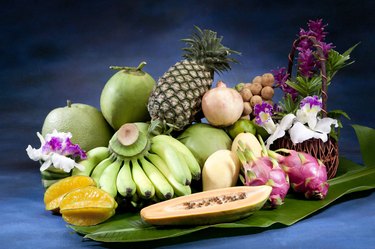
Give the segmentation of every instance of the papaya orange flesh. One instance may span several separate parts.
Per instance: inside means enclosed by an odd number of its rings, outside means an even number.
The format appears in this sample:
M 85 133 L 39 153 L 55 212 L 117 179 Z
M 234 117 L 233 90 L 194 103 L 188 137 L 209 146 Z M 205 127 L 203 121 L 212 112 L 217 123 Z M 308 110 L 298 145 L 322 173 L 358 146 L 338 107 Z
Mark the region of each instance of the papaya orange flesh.
M 154 204 L 144 208 L 140 212 L 142 219 L 148 223 L 155 225 L 204 225 L 234 221 L 249 216 L 264 206 L 273 188 L 266 186 L 239 186 L 212 190 L 196 193 L 191 195 L 178 197 L 170 200 Z

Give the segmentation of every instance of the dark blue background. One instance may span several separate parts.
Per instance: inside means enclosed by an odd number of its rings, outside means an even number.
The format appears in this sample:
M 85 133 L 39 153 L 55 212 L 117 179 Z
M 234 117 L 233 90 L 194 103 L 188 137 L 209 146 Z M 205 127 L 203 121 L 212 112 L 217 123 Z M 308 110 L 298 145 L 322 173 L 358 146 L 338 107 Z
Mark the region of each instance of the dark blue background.
M 223 43 L 231 48 L 242 52 L 242 56 L 236 57 L 241 63 L 233 66 L 232 71 L 215 76 L 215 81 L 221 79 L 230 84 L 249 81 L 255 76 L 279 67 L 287 66 L 287 56 L 293 40 L 301 27 L 306 27 L 307 20 L 321 18 L 329 24 L 327 41 L 334 43 L 337 50 L 342 52 L 357 42 L 362 42 L 352 55 L 357 62 L 340 72 L 329 89 L 328 109 L 344 109 L 352 119 L 346 122 L 340 141 L 340 154 L 357 162 L 361 161 L 357 142 L 350 124 L 359 124 L 375 128 L 374 102 L 375 84 L 373 75 L 375 51 L 375 35 L 374 1 L 349 0 L 323 1 L 169 1 L 88 1 L 59 0 L 55 1 L 0 1 L 0 81 L 1 85 L 0 100 L 0 163 L 0 215 L 1 219 L 0 244 L 5 248 L 58 248 L 115 247 L 88 241 L 82 242 L 80 235 L 72 234 L 60 217 L 51 215 L 43 209 L 43 192 L 38 171 L 38 164 L 29 160 L 25 151 L 28 144 L 38 147 L 39 143 L 35 133 L 41 129 L 44 118 L 51 109 L 65 105 L 67 99 L 99 107 L 100 92 L 105 83 L 114 72 L 109 69 L 110 65 L 137 66 L 142 59 L 149 63 L 144 69 L 157 80 L 172 64 L 181 59 L 183 43 L 179 41 L 191 33 L 194 25 L 214 30 L 224 37 Z M 374 194 L 370 191 L 352 196 L 289 228 L 276 228 L 266 231 L 224 231 L 210 230 L 201 234 L 152 244 L 166 248 L 224 248 L 233 247 L 326 248 L 369 248 L 375 244 Z

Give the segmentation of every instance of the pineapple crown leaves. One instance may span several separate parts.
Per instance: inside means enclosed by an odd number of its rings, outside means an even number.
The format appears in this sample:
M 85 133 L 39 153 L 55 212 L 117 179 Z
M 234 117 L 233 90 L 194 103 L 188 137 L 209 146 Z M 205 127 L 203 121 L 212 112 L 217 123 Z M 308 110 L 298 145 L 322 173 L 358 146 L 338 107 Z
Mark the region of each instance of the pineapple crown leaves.
M 234 54 L 240 55 L 241 53 L 224 46 L 221 42 L 222 42 L 223 37 L 217 37 L 217 33 L 211 30 L 203 30 L 196 26 L 195 27 L 195 31 L 190 38 L 182 39 L 182 41 L 186 43 L 188 47 L 181 49 L 186 52 L 183 56 L 186 59 L 195 61 L 199 64 L 203 65 L 209 69 L 210 71 L 220 73 L 231 69 L 230 63 L 238 63 L 238 61 L 233 58 L 227 56 Z

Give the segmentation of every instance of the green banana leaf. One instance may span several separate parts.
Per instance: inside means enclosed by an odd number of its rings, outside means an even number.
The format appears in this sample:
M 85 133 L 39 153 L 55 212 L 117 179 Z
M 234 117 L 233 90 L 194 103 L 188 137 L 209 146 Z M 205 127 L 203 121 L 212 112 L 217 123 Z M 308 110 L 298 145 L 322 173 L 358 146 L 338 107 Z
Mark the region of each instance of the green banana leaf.
M 103 242 L 141 242 L 172 238 L 203 230 L 214 229 L 217 234 L 223 231 L 219 231 L 225 229 L 223 236 L 228 236 L 228 228 L 233 230 L 239 228 L 246 229 L 247 233 L 254 232 L 271 227 L 280 226 L 289 226 L 307 217 L 329 205 L 339 198 L 347 194 L 371 189 L 375 189 L 375 156 L 371 149 L 375 143 L 375 129 L 357 125 L 352 125 L 358 138 L 363 159 L 365 166 L 359 165 L 351 161 L 344 158 L 340 158 L 340 162 L 338 176 L 333 179 L 329 180 L 330 187 L 327 197 L 323 200 L 306 200 L 291 194 L 285 200 L 285 204 L 275 209 L 263 209 L 255 213 L 250 217 L 230 223 L 224 223 L 204 226 L 174 227 L 159 227 L 150 225 L 143 222 L 138 213 L 125 213 L 116 215 L 104 223 L 94 226 L 86 227 L 68 226 L 78 233 L 85 235 L 85 238 Z

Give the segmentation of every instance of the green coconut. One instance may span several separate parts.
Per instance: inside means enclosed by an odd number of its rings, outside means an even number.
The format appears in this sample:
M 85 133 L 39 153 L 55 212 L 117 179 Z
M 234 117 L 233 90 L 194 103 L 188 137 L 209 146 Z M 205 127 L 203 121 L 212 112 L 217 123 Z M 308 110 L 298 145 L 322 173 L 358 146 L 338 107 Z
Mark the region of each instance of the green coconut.
M 202 169 L 206 160 L 210 155 L 219 150 L 226 149 L 230 150 L 232 144 L 232 140 L 228 135 L 223 129 L 214 127 L 208 124 L 202 123 L 196 123 L 188 127 L 178 138 L 178 139 L 187 146 L 196 158 Z
M 100 105 L 103 115 L 109 124 L 117 131 L 123 124 L 127 123 L 144 122 L 150 120 L 150 117 L 147 108 L 148 99 L 154 86 L 156 83 L 154 79 L 147 73 L 142 70 L 147 63 L 143 62 L 137 67 L 110 67 L 113 69 L 120 70 L 112 76 L 107 82 L 102 91 L 100 99 Z

